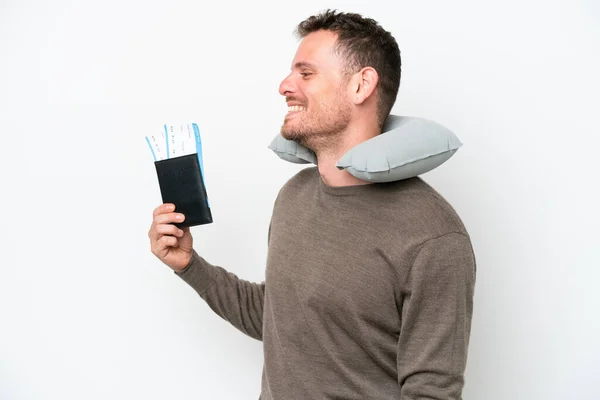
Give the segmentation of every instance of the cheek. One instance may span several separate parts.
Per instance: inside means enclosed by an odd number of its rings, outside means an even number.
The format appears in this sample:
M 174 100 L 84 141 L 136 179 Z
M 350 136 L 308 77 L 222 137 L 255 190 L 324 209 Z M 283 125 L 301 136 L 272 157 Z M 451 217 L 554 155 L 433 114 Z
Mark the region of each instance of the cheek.
M 305 97 L 309 97 L 315 99 L 322 97 L 329 97 L 332 87 L 321 79 L 315 78 L 299 82 L 298 88 L 302 93 Z
M 316 85 L 306 85 L 306 87 L 302 88 L 302 93 L 305 98 L 310 106 L 314 108 L 321 108 L 326 105 L 332 101 L 332 93 L 329 87 L 320 87 Z

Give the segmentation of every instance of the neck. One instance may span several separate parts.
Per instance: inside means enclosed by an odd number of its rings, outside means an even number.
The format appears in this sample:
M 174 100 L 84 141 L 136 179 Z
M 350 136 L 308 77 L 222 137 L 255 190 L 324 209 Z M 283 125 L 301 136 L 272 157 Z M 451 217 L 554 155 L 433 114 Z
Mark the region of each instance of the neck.
M 319 172 L 324 183 L 330 186 L 350 186 L 367 184 L 371 183 L 356 178 L 345 170 L 341 170 L 336 167 L 337 162 L 341 159 L 344 154 L 357 145 L 381 133 L 377 123 L 373 124 L 351 124 L 333 140 L 329 140 L 327 144 L 323 143 L 314 147 L 317 158 L 317 163 Z

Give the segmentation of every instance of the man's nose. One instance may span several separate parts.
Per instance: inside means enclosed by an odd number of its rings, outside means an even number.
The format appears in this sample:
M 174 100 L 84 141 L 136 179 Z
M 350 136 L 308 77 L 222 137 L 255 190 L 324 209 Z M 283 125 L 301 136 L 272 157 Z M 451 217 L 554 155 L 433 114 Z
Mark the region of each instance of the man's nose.
M 279 88 L 279 92 L 282 96 L 286 96 L 294 92 L 294 88 L 292 79 L 291 78 L 291 74 L 290 74 L 281 82 Z

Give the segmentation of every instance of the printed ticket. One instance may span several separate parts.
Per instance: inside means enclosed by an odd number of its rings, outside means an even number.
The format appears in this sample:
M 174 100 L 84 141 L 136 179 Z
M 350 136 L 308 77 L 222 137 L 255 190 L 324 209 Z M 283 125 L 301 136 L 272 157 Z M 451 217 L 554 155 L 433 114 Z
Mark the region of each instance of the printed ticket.
M 197 152 L 193 124 L 175 124 L 169 125 L 165 124 L 164 128 L 166 132 L 168 151 L 168 158 L 172 158 L 192 154 Z
M 155 161 L 162 160 L 168 158 L 166 147 L 166 140 L 165 131 L 161 130 L 159 133 L 147 136 L 146 137 L 146 141 L 149 147 L 154 160 Z
M 166 159 L 178 157 L 187 155 L 197 153 L 200 164 L 202 166 L 202 145 L 199 130 L 196 123 L 188 124 L 165 124 L 159 132 L 145 137 L 147 143 L 150 149 L 154 161 L 160 161 Z

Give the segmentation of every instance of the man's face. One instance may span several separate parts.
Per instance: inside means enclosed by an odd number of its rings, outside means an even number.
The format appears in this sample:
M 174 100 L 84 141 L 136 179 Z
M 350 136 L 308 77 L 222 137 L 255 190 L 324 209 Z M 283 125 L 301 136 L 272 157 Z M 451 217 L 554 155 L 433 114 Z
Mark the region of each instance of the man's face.
M 305 37 L 298 48 L 292 64 L 291 73 L 281 82 L 279 90 L 280 94 L 286 97 L 289 109 L 280 132 L 285 139 L 296 141 L 304 145 L 314 144 L 315 140 L 320 141 L 333 138 L 348 127 L 352 111 L 347 92 L 346 79 L 343 74 L 344 62 L 333 52 L 337 34 L 327 31 L 318 31 L 310 34 Z

